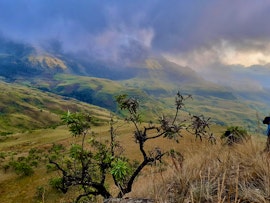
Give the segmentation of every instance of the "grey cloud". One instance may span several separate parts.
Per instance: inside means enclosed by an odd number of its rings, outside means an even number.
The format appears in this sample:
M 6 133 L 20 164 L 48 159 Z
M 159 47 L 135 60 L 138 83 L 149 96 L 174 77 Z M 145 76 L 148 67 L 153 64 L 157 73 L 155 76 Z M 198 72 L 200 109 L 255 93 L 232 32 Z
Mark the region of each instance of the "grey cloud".
M 259 48 L 262 48 L 262 41 L 270 39 L 270 28 L 268 20 L 270 16 L 270 2 L 266 0 L 256 1 L 249 0 L 229 1 L 222 0 L 224 1 L 216 1 L 208 5 L 200 21 L 199 27 L 197 28 L 198 38 L 202 38 L 198 41 L 204 41 L 212 43 L 221 39 L 229 41 L 239 48 L 243 47 L 243 49 L 257 49 L 259 44 Z
M 5 34 L 15 37 L 29 40 L 30 38 L 37 39 L 48 37 L 55 37 L 63 35 L 76 37 L 75 33 L 82 32 L 89 32 L 93 33 L 98 32 L 107 26 L 104 14 L 103 4 L 96 1 L 90 1 L 82 0 L 83 1 L 68 0 L 62 1 L 58 0 L 54 1 L 36 0 L 26 0 L 12 1 L 0 0 L 0 27 Z
M 135 41 L 145 47 L 144 39 L 140 40 L 141 35 L 139 34 L 141 30 L 152 30 L 153 35 L 148 47 L 155 51 L 162 52 L 183 52 L 193 50 L 204 47 L 207 48 L 223 39 L 235 44 L 240 49 L 261 49 L 264 45 L 263 41 L 269 40 L 270 36 L 269 16 L 270 14 L 270 2 L 267 0 L 256 1 L 252 0 L 240 0 L 236 1 L 228 0 L 207 0 L 203 1 L 199 0 L 190 1 L 180 0 L 151 0 L 147 1 L 139 0 L 134 1 L 128 0 L 123 1 L 117 0 L 79 0 L 0 0 L 0 30 L 6 35 L 16 38 L 36 43 L 42 40 L 45 41 L 51 39 L 60 40 L 63 49 L 78 51 L 81 50 L 92 51 L 96 50 L 95 46 L 100 46 L 96 39 L 110 32 L 116 33 L 119 37 L 114 37 L 112 42 L 105 45 L 101 45 L 100 52 L 106 52 L 106 50 L 121 52 L 125 51 L 126 47 L 122 50 L 121 40 L 124 41 L 126 36 L 132 36 L 128 39 L 135 39 Z M 116 46 L 115 49 L 107 46 Z

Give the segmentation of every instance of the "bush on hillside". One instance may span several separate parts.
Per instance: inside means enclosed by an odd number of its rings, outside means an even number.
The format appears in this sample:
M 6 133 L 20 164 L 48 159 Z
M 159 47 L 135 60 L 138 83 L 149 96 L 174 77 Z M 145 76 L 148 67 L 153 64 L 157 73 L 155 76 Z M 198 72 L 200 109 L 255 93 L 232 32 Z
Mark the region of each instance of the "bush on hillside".
M 240 143 L 244 141 L 245 140 L 249 139 L 249 136 L 247 132 L 244 128 L 237 126 L 230 126 L 232 127 L 228 127 L 224 133 L 222 134 L 221 139 L 224 140 L 227 145 L 232 145 L 236 143 Z
M 40 162 L 45 161 L 46 159 L 43 153 L 43 151 L 35 148 L 29 149 L 28 156 L 20 156 L 16 158 L 13 156 L 17 154 L 12 154 L 11 157 L 7 158 L 7 160 L 3 168 L 5 172 L 10 169 L 14 171 L 19 175 L 24 176 L 32 176 L 30 175 L 34 174 L 34 167 L 36 168 Z

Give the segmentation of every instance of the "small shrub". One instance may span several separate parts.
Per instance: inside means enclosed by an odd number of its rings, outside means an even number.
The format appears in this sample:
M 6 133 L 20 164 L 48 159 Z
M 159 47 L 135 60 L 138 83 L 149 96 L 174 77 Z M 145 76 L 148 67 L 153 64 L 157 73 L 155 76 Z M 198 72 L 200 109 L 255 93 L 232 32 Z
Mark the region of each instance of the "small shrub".
M 30 165 L 36 167 L 38 166 L 38 161 L 35 160 L 31 162 Z
M 12 134 L 12 132 L 0 132 L 0 136 L 6 136 Z
M 61 179 L 63 178 L 53 178 L 51 179 L 50 179 L 49 183 L 52 188 L 57 190 L 61 190 L 58 188 L 61 188 L 63 180 Z
M 118 182 L 120 182 L 124 181 L 127 176 L 131 173 L 131 168 L 128 163 L 128 162 L 125 161 L 120 159 L 118 159 L 113 162 L 112 163 L 111 173 L 115 178 Z
M 15 171 L 18 175 L 29 176 L 33 174 L 34 172 L 33 168 L 27 163 L 23 161 L 22 162 L 18 161 L 12 161 L 11 163 L 10 161 L 10 165 Z
M 58 170 L 55 166 L 56 165 L 51 164 L 47 164 L 46 167 L 48 173 L 51 172 Z
M 225 143 L 228 145 L 233 145 L 235 143 L 240 143 L 249 138 L 249 136 L 247 132 L 244 128 L 237 126 L 230 126 L 232 127 L 228 127 L 226 131 L 222 134 L 221 139 L 225 140 Z
M 5 159 L 6 155 L 4 152 L 0 152 L 0 159 Z
M 29 162 L 37 162 L 38 164 L 38 160 L 39 162 L 42 158 L 43 157 L 42 152 L 41 150 L 34 148 L 32 148 L 28 153 L 27 159 Z M 37 163 L 33 163 L 35 164 Z
M 53 145 L 49 151 L 51 153 L 56 153 L 56 154 L 60 153 L 60 152 L 65 150 L 65 147 L 61 144 L 57 144 L 53 143 Z

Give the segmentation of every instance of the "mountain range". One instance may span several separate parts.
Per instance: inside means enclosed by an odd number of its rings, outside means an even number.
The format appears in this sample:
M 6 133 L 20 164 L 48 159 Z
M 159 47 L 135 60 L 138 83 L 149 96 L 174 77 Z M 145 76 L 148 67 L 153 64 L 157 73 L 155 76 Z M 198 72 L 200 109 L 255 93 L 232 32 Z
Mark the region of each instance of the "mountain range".
M 59 106 L 59 113 L 67 109 L 67 100 L 78 101 L 101 107 L 117 113 L 117 108 L 113 98 L 119 94 L 126 93 L 137 98 L 142 101 L 142 111 L 145 119 L 151 119 L 164 112 L 168 113 L 173 111 L 174 94 L 179 91 L 185 94 L 192 94 L 194 99 L 186 105 L 185 110 L 195 114 L 203 114 L 212 118 L 213 123 L 224 125 L 241 125 L 251 130 L 258 130 L 258 120 L 269 114 L 270 98 L 270 84 L 268 78 L 270 74 L 270 68 L 265 66 L 255 66 L 247 68 L 240 66 L 229 66 L 220 70 L 220 68 L 212 69 L 205 72 L 197 72 L 189 67 L 179 65 L 157 54 L 145 53 L 131 53 L 123 58 L 122 63 L 111 61 L 104 61 L 89 57 L 84 53 L 66 53 L 57 46 L 57 42 L 41 47 L 14 41 L 0 37 L 0 72 L 2 92 L 0 98 L 6 98 L 4 102 L 0 103 L 1 117 L 7 116 L 26 107 L 33 98 L 33 94 L 48 101 L 57 99 Z M 43 110 L 50 112 L 57 110 L 51 108 L 48 102 L 39 101 L 30 103 L 37 107 L 42 106 Z M 48 117 L 39 119 L 49 121 L 32 127 L 36 128 L 51 125 L 55 120 Z M 2 123 L 2 132 L 10 131 L 10 125 L 7 121 Z M 26 94 L 20 93 L 22 88 L 31 89 Z M 25 121 L 21 123 L 16 130 L 21 126 L 26 129 Z M 24 94 L 24 98 L 13 96 Z M 27 120 L 31 121 L 29 113 Z M 41 111 L 36 111 L 37 115 Z

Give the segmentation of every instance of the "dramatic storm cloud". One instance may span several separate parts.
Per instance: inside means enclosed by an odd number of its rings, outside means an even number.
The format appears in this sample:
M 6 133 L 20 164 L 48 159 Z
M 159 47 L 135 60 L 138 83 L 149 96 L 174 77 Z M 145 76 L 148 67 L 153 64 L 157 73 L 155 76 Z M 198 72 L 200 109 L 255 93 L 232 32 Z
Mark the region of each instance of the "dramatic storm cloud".
M 117 60 L 124 56 L 134 58 L 140 57 L 150 51 L 161 54 L 183 65 L 188 65 L 194 68 L 203 68 L 210 63 L 237 64 L 248 66 L 255 64 L 266 64 L 270 62 L 270 28 L 269 24 L 270 10 L 270 0 L 264 0 L 203 0 L 170 0 L 166 1 L 162 0 L 79 0 L 0 0 L 0 32 L 5 36 L 37 44 L 42 44 L 58 40 L 63 50 L 76 52 L 83 51 L 93 56 L 106 59 Z

